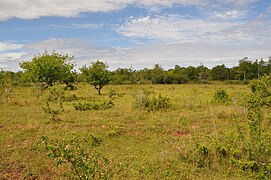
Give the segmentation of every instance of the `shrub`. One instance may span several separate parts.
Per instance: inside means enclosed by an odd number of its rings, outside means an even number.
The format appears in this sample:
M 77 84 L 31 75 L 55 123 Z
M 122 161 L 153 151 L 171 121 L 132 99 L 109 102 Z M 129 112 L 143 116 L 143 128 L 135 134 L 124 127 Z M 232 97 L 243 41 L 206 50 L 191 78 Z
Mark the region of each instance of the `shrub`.
M 108 96 L 110 99 L 114 99 L 117 94 L 115 90 L 113 89 L 109 89 Z
M 71 165 L 71 168 L 74 172 L 74 178 L 83 179 L 109 179 L 109 170 L 108 165 L 110 164 L 110 160 L 96 153 L 94 147 L 99 145 L 101 142 L 101 140 L 91 135 L 83 138 L 72 137 L 71 139 L 64 139 L 60 141 L 58 140 L 50 139 L 47 137 L 42 137 L 42 143 L 45 147 L 46 152 L 47 150 L 47 155 L 55 160 L 58 166 L 66 163 Z
M 144 92 L 143 94 L 138 94 L 140 95 L 135 96 L 135 99 L 134 108 L 140 111 L 141 110 L 145 110 L 149 112 L 152 111 L 166 110 L 170 108 L 171 107 L 170 100 L 167 96 L 163 96 L 160 94 L 157 96 L 153 93 Z
M 46 101 L 46 106 L 42 106 L 43 111 L 47 114 L 51 116 L 50 119 L 50 120 L 55 121 L 53 122 L 59 121 L 61 120 L 59 116 L 63 111 L 64 113 L 63 105 L 61 101 L 59 105 L 61 107 L 54 109 L 50 106 L 50 105 L 48 101 Z
M 271 83 L 271 76 L 264 75 L 260 80 L 258 80 L 252 81 L 250 85 L 251 85 L 251 90 L 253 93 L 255 97 L 256 95 L 258 100 L 259 98 L 261 101 L 261 105 L 270 106 L 271 106 L 271 91 L 270 87 Z
M 47 100 L 49 101 L 53 101 L 64 100 L 65 98 L 65 93 L 63 88 L 52 86 L 54 87 L 50 87 L 48 96 Z
M 103 110 L 111 108 L 115 105 L 114 104 L 112 100 L 108 100 L 110 101 L 96 102 L 87 102 L 75 104 L 73 104 L 73 106 L 76 110 L 80 110 L 84 111 L 89 110 Z
M 218 103 L 222 103 L 227 104 L 230 102 L 230 98 L 225 89 L 220 88 L 216 90 L 214 95 L 213 98 L 214 102 Z
M 47 87 L 46 87 L 41 84 L 37 84 L 37 85 L 33 87 L 32 91 L 32 95 L 38 98 L 39 99 L 44 93 L 46 88 L 49 88 Z

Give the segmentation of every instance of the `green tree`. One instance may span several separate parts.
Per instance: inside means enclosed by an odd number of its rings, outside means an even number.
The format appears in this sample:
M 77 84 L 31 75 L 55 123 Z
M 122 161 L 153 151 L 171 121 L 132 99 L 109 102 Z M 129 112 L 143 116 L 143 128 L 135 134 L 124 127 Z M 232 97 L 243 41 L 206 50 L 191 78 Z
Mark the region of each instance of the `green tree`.
M 158 64 L 155 64 L 153 69 L 151 70 L 152 74 L 152 83 L 157 84 L 164 84 L 163 80 L 164 76 L 164 71 L 162 66 Z
M 186 68 L 186 71 L 188 79 L 192 81 L 196 81 L 197 80 L 199 75 L 197 69 L 195 67 L 191 66 L 190 66 Z
M 106 69 L 108 69 L 108 65 L 105 63 L 98 60 L 96 62 L 92 62 L 90 66 L 84 66 L 79 70 L 81 71 L 83 76 L 86 80 L 89 83 L 93 85 L 98 92 L 99 95 L 101 95 L 101 92 L 100 92 L 104 85 L 108 84 L 110 80 L 110 72 Z
M 239 61 L 239 75 L 240 79 L 243 79 L 245 81 L 251 79 L 257 78 L 258 74 L 258 64 L 257 62 L 253 63 L 252 61 L 248 60 L 248 58 L 247 57 L 243 58 L 243 59 Z
M 136 71 L 131 68 L 119 68 L 113 72 L 112 75 L 112 79 L 113 83 L 118 84 L 134 84 L 136 81 L 135 73 Z
M 198 80 L 202 81 L 203 80 L 207 80 L 209 78 L 210 74 L 210 70 L 202 64 L 200 64 L 200 65 L 196 67 L 196 70 L 198 74 Z
M 152 78 L 152 69 L 149 69 L 145 68 L 141 70 L 140 69 L 137 73 L 138 79 L 138 81 L 142 80 L 140 81 L 147 81 L 151 82 Z
M 223 64 L 222 65 L 218 65 L 212 68 L 211 71 L 211 75 L 213 80 L 225 80 L 229 79 L 230 72 L 228 68 Z
M 53 86 L 55 82 L 60 81 L 58 82 L 62 82 L 67 81 L 67 79 L 70 75 L 71 74 L 74 67 L 74 64 L 70 62 L 72 61 L 74 57 L 70 57 L 67 53 L 66 55 L 62 55 L 54 51 L 50 54 L 46 51 L 44 53 L 34 57 L 31 61 L 27 61 L 20 63 L 20 67 L 24 70 L 24 79 L 35 83 L 45 83 L 49 86 Z

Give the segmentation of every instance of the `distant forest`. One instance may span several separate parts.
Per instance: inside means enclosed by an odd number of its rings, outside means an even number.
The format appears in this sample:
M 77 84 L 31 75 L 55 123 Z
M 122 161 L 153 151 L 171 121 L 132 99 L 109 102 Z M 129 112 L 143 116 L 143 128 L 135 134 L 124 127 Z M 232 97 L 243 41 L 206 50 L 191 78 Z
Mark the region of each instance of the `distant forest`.
M 238 62 L 237 66 L 231 68 L 227 67 L 223 64 L 222 65 L 218 65 L 212 68 L 208 68 L 203 65 L 200 65 L 196 67 L 192 66 L 186 67 L 182 67 L 179 65 L 177 65 L 172 69 L 165 70 L 161 65 L 155 64 L 153 68 L 150 69 L 146 68 L 139 70 L 135 70 L 131 68 L 119 68 L 113 71 L 110 71 L 110 84 L 176 84 L 183 84 L 191 82 L 194 83 L 207 83 L 210 81 L 228 81 L 234 83 L 245 83 L 253 79 L 257 79 L 262 75 L 271 73 L 271 55 L 267 61 L 261 60 L 250 61 L 248 58 L 244 58 Z M 25 72 L 21 71 L 17 72 L 7 71 L 0 70 L 0 85 L 7 84 L 13 84 L 13 85 L 26 83 L 25 82 L 23 77 Z M 84 82 L 85 80 L 80 72 L 74 72 L 75 76 L 75 82 Z

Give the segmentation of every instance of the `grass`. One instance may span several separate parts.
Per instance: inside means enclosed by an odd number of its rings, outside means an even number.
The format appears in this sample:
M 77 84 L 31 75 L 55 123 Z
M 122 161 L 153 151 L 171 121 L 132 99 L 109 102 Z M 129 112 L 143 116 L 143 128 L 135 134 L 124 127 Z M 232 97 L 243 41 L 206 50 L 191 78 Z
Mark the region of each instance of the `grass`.
M 60 140 L 74 136 L 82 137 L 89 134 L 102 140 L 101 145 L 96 147 L 96 151 L 111 160 L 111 172 L 110 179 L 248 179 L 254 177 L 237 168 L 226 164 L 216 164 L 210 168 L 206 167 L 200 168 L 194 163 L 184 159 L 189 156 L 197 144 L 206 142 L 206 135 L 215 135 L 222 131 L 230 131 L 234 126 L 233 115 L 237 116 L 241 122 L 245 122 L 245 111 L 242 105 L 245 96 L 250 90 L 248 85 L 229 84 L 229 85 L 217 82 L 212 84 L 161 85 L 106 85 L 102 91 L 103 95 L 99 96 L 94 88 L 86 84 L 78 84 L 78 89 L 74 91 L 66 91 L 67 94 L 74 94 L 78 99 L 63 102 L 64 113 L 59 114 L 60 121 L 51 121 L 49 115 L 44 112 L 42 108 L 46 102 L 47 92 L 39 98 L 33 95 L 32 87 L 12 87 L 12 91 L 8 96 L 0 96 L 0 177 L 4 179 L 72 179 L 72 172 L 67 164 L 57 167 L 55 161 L 47 156 L 47 152 L 40 143 L 42 136 Z M 145 90 L 169 97 L 174 107 L 166 111 L 156 111 L 152 112 L 138 111 L 133 108 L 134 94 Z M 108 93 L 113 90 L 117 93 L 114 97 L 114 106 L 109 109 L 103 110 L 77 111 L 72 104 L 88 100 L 109 100 Z M 233 101 L 227 105 L 214 103 L 212 99 L 215 92 L 218 87 L 225 88 Z M 52 108 L 58 108 L 59 101 L 50 102 Z M 266 114 L 271 113 L 267 110 Z

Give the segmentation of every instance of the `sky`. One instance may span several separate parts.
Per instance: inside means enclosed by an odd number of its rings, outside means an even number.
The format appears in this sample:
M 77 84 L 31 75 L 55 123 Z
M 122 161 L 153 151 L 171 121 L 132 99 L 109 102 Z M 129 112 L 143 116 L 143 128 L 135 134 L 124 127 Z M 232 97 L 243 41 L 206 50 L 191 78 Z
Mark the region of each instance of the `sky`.
M 62 54 L 74 55 L 74 59 L 77 69 L 96 60 L 100 60 L 107 63 L 111 70 L 119 68 L 131 68 L 135 69 L 152 68 L 155 64 L 159 64 L 166 69 L 173 68 L 176 64 L 184 67 L 191 66 L 197 66 L 202 64 L 210 68 L 219 65 L 224 64 L 229 67 L 238 65 L 238 61 L 246 57 L 253 61 L 262 58 L 267 59 L 271 54 L 271 0 L 139 0 L 38 0 L 0 0 L 0 69 L 18 71 L 20 62 L 29 61 L 36 55 L 42 54 L 45 50 L 50 52 L 54 50 Z

